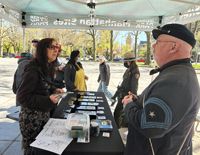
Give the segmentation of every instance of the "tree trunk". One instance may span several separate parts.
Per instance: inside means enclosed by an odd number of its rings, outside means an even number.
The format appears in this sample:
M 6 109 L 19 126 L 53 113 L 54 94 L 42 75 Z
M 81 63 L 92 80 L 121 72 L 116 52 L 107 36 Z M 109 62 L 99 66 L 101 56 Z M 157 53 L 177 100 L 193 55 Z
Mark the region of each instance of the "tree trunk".
M 113 61 L 113 30 L 111 30 L 110 33 L 110 61 Z M 108 58 L 107 57 L 107 59 L 108 59 Z
M 6 52 L 9 53 L 9 48 L 6 48 Z
M 196 21 L 194 24 L 194 28 L 192 34 L 193 32 L 194 36 L 197 29 L 198 23 L 200 21 Z
M 137 48 L 137 43 L 139 32 L 137 30 L 135 37 L 135 48 L 134 49 L 135 53 L 135 57 L 136 61 L 138 56 L 137 55 L 137 50 L 138 46 Z
M 15 55 L 16 53 L 16 46 L 13 46 L 14 50 Z
M 149 32 L 145 31 L 147 38 L 147 45 L 146 58 L 145 64 L 147 65 L 151 65 L 151 49 L 150 51 L 151 47 L 151 41 L 150 43 L 151 32 Z
M 189 23 L 189 28 L 188 28 L 191 32 L 192 27 L 192 23 Z

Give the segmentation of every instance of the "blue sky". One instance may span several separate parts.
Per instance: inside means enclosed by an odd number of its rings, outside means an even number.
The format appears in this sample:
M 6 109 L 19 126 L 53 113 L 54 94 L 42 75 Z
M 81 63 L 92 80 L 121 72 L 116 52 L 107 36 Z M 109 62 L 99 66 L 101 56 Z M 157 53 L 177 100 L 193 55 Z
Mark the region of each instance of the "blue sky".
M 131 31 L 121 31 L 119 35 L 117 36 L 116 41 L 119 41 L 121 45 L 122 42 L 122 44 L 126 44 L 126 36 L 127 36 L 129 32 L 133 32 Z M 143 31 L 139 34 L 138 41 L 138 45 L 140 41 L 146 41 L 147 39 L 146 40 L 146 35 L 144 31 Z M 133 40 L 133 44 L 134 46 L 135 39 L 134 37 Z

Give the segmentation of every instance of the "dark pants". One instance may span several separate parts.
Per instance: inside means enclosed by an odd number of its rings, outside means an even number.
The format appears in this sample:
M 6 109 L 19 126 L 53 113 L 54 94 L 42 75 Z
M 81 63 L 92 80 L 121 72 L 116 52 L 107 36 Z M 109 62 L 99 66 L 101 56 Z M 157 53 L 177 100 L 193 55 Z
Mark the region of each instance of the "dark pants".
M 128 121 L 124 114 L 123 106 L 122 101 L 124 97 L 125 96 L 122 96 L 118 97 L 118 102 L 114 112 L 114 118 L 118 128 L 124 127 L 128 127 Z
M 49 112 L 43 112 L 37 111 L 27 108 L 22 107 L 19 116 L 19 121 L 20 129 L 22 136 L 24 152 L 24 155 L 34 155 L 34 153 L 32 148 L 30 145 L 35 139 L 36 137 L 40 132 L 43 128 L 43 127 L 49 119 Z

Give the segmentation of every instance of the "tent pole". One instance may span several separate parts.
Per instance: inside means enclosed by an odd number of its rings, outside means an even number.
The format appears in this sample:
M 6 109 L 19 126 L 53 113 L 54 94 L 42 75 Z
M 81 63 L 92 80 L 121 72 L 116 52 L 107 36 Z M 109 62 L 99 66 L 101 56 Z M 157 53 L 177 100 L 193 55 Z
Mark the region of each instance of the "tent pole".
M 2 38 L 3 32 L 3 18 L 1 18 L 1 25 L 0 29 L 1 27 L 0 32 L 0 37 L 1 35 L 0 40 L 0 57 L 3 57 L 3 36 Z
M 25 26 L 23 26 L 23 53 L 25 53 Z

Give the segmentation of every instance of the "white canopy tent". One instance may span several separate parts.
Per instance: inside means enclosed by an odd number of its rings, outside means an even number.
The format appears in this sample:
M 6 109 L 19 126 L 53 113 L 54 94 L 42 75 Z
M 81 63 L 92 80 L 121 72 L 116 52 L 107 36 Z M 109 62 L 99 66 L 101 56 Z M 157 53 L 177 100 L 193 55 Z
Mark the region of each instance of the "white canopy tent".
M 184 24 L 196 21 L 200 19 L 200 0 L 0 0 L 0 17 L 1 17 L 19 26 L 23 27 L 25 36 L 25 28 L 40 28 L 63 29 L 84 29 L 107 30 L 146 31 L 150 31 L 156 27 L 164 25 L 168 23 L 179 23 Z

